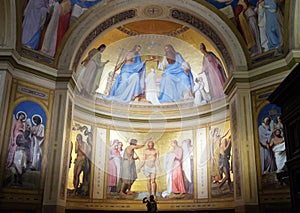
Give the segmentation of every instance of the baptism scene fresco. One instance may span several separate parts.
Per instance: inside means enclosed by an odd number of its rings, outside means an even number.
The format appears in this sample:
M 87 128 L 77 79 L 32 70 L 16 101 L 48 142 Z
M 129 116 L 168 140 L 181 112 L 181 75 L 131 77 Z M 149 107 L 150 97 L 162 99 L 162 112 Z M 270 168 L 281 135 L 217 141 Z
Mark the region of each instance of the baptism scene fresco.
M 38 188 L 39 186 L 42 167 L 42 160 L 44 157 L 44 149 L 45 129 L 47 122 L 46 113 L 40 105 L 31 101 L 23 101 L 15 107 L 11 121 L 10 133 L 9 138 L 7 155 L 4 174 L 3 186 L 10 188 Z
M 283 35 L 284 13 L 285 0 L 204 0 L 221 11 L 234 25 L 243 38 L 251 56 L 254 57 L 269 52 L 265 57 L 271 57 L 282 54 L 283 42 Z M 42 54 L 50 57 L 54 57 L 64 36 L 70 27 L 88 10 L 97 4 L 106 1 L 98 0 L 28 0 L 23 1 L 22 40 L 22 46 L 30 49 L 39 51 Z
M 192 131 L 169 133 L 163 133 L 143 134 L 129 133 L 117 131 L 111 131 L 111 140 L 109 149 L 107 179 L 107 197 L 113 199 L 136 199 L 140 200 L 152 194 L 157 198 L 161 199 L 193 199 L 194 195 L 194 167 L 193 158 L 194 152 L 193 148 L 195 143 L 192 137 Z
M 140 200 L 152 194 L 161 200 L 182 200 L 207 199 L 211 194 L 211 198 L 233 197 L 233 177 L 231 145 L 231 135 L 228 122 L 213 126 L 208 129 L 204 128 L 193 130 L 170 132 L 148 132 L 142 133 L 112 130 L 108 131 L 98 127 L 94 134 L 89 125 L 76 122 L 72 130 L 72 144 L 70 166 L 68 178 L 68 197 L 73 198 L 82 198 L 91 196 L 95 199 L 111 199 Z M 91 142 L 94 137 L 95 143 Z
M 284 126 L 281 120 L 281 109 L 277 106 L 273 104 L 267 104 L 260 112 L 258 118 L 258 125 L 259 145 L 260 167 L 262 178 L 262 187 L 265 189 L 284 188 L 288 188 L 288 181 L 287 168 L 285 164 L 287 159 L 286 152 L 284 130 Z

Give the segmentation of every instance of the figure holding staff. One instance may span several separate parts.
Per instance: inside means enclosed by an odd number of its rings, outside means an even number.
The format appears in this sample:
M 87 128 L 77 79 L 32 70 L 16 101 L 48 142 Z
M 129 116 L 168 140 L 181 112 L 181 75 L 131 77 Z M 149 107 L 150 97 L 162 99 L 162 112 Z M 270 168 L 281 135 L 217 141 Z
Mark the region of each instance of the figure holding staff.
M 116 79 L 110 91 L 109 95 L 103 97 L 104 99 L 112 101 L 123 102 L 128 103 L 135 100 L 138 97 L 144 94 L 145 86 L 146 64 L 147 61 L 152 60 L 150 59 L 146 60 L 143 62 L 140 55 L 141 45 L 135 45 L 131 51 L 127 52 L 124 58 L 115 68 L 114 73 L 121 68 L 120 73 Z M 114 75 L 113 73 L 112 78 L 113 80 Z
M 116 71 L 119 69 L 115 69 L 117 68 L 121 57 L 124 51 L 124 48 L 121 48 L 121 50 L 117 60 L 116 64 L 114 71 L 109 72 L 108 76 L 107 83 L 104 93 L 105 94 L 110 95 L 110 90 L 111 92 L 112 85 L 114 81 L 116 76 Z

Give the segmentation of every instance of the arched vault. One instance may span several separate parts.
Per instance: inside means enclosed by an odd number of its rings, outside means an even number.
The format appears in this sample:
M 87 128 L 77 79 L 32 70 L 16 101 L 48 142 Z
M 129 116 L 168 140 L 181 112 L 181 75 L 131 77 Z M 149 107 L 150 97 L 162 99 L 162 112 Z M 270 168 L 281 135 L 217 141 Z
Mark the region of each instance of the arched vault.
M 248 69 L 247 61 L 248 55 L 247 49 L 244 46 L 240 35 L 232 22 L 221 12 L 208 3 L 201 1 L 187 1 L 181 0 L 151 1 L 151 2 L 135 0 L 130 1 L 122 0 L 117 1 L 102 1 L 80 17 L 80 20 L 71 26 L 56 56 L 56 61 L 58 69 L 70 72 L 74 71 L 82 59 L 88 51 L 97 44 L 97 40 L 105 35 L 110 35 L 113 31 L 117 29 L 124 32 L 129 36 L 135 35 L 140 33 L 153 33 L 153 28 L 149 27 L 147 32 L 147 26 L 139 30 L 138 26 L 157 21 L 171 23 L 178 28 L 175 29 L 166 29 L 167 31 L 161 31 L 157 33 L 175 36 L 182 31 L 187 29 L 191 29 L 208 42 L 219 54 L 229 74 L 235 70 L 242 71 Z M 192 38 L 189 42 L 199 49 L 199 43 L 195 43 Z M 117 37 L 111 36 L 111 38 L 120 39 Z

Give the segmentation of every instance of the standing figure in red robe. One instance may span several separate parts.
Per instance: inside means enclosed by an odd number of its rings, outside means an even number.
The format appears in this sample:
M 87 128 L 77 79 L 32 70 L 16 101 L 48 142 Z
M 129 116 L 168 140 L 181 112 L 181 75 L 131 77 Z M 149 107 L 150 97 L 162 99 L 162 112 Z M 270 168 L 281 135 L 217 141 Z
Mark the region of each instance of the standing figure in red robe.
M 177 193 L 181 194 L 186 193 L 183 176 L 182 163 L 183 155 L 183 151 L 182 147 L 178 145 L 178 141 L 177 140 L 173 140 L 171 141 L 171 145 L 173 148 L 173 152 L 175 155 L 174 162 L 173 160 L 172 166 L 173 170 L 172 171 L 172 193 L 179 194 Z

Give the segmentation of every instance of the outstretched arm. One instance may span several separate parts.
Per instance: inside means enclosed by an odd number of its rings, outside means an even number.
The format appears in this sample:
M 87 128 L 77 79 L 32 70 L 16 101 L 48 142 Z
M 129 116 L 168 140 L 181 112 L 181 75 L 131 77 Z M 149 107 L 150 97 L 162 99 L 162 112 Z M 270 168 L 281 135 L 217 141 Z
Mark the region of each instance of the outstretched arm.
M 142 145 L 134 145 L 133 148 L 135 149 L 139 149 L 145 146 L 145 144 L 140 144 Z
M 230 127 L 221 137 L 221 139 L 225 137 L 226 137 L 230 130 Z

